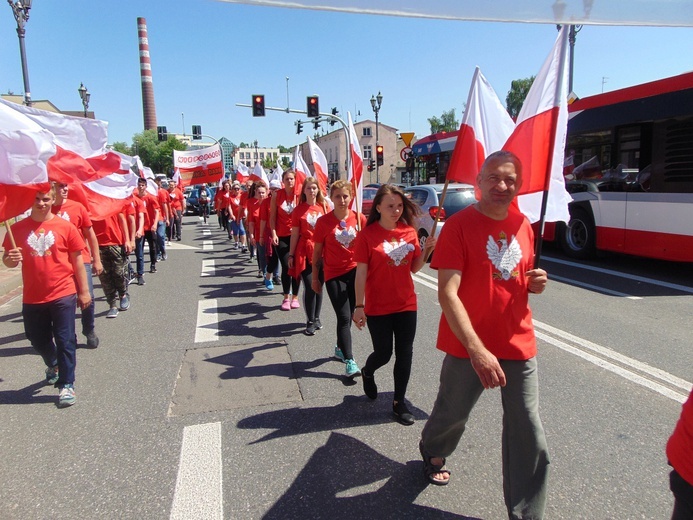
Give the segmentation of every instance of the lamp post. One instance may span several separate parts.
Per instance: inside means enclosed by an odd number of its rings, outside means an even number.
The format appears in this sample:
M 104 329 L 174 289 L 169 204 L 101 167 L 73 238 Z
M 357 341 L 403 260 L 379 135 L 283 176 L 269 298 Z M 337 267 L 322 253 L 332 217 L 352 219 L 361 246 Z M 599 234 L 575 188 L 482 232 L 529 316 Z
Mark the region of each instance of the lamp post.
M 256 139 L 253 144 L 254 144 L 255 152 L 255 156 L 256 164 L 259 160 L 258 147 L 258 142 Z
M 78 89 L 79 94 L 82 101 L 83 106 L 84 110 L 84 117 L 87 118 L 88 116 L 88 109 L 90 97 L 90 94 L 85 86 L 81 83 Z
M 371 105 L 373 110 L 375 114 L 376 128 L 376 149 L 379 143 L 379 126 L 378 117 L 379 113 L 382 103 L 383 96 L 379 91 L 377 96 L 372 96 L 370 100 Z M 379 183 L 379 165 L 376 159 L 376 179 Z
M 24 104 L 31 107 L 31 97 L 29 84 L 28 71 L 26 60 L 25 43 L 25 25 L 29 18 L 29 11 L 31 7 L 32 0 L 18 0 L 15 2 L 8 0 L 9 5 L 12 9 L 17 25 L 17 32 L 19 40 L 21 62 L 23 75 L 24 89 Z

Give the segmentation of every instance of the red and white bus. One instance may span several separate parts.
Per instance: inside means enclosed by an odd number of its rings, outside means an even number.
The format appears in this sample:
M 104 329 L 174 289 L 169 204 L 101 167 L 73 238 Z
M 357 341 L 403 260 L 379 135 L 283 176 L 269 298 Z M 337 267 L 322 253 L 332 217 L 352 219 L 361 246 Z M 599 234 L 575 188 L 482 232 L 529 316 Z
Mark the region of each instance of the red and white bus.
M 566 147 L 566 185 L 573 198 L 570 208 L 571 220 L 568 226 L 557 225 L 556 235 L 566 253 L 577 258 L 590 257 L 597 249 L 673 261 L 693 262 L 693 72 L 582 99 L 571 104 Z

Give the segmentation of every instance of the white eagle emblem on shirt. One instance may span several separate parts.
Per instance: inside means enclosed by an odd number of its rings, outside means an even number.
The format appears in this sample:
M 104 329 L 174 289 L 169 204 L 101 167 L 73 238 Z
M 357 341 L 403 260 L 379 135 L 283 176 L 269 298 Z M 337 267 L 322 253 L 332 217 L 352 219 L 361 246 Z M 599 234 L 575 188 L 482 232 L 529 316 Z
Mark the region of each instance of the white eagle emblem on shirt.
M 42 228 L 38 230 L 39 234 L 38 236 L 32 231 L 27 240 L 27 243 L 32 250 L 32 256 L 47 256 L 51 254 L 49 249 L 55 242 L 55 237 L 52 231 L 44 232 L 46 231 Z
M 311 228 L 314 228 L 318 219 L 322 216 L 318 213 L 307 213 L 306 216 L 306 220 L 308 224 Z
M 488 258 L 499 272 L 492 275 L 497 279 L 509 280 L 511 278 L 516 278 L 519 274 L 516 268 L 522 257 L 522 252 L 519 244 L 515 236 L 512 236 L 510 244 L 505 233 L 501 232 L 497 241 L 493 239 L 493 237 L 489 235 L 486 247 Z
M 280 207 L 288 214 L 291 214 L 294 208 L 294 204 L 287 201 L 284 201 L 281 205 Z
M 58 212 L 57 215 L 66 221 L 70 222 L 70 218 L 69 214 L 65 211 L 66 212 Z
M 335 229 L 335 238 L 340 244 L 346 248 L 348 248 L 351 243 L 356 237 L 356 231 L 353 226 L 346 229 Z
M 398 266 L 402 263 L 407 263 L 405 259 L 407 255 L 415 249 L 414 245 L 406 242 L 400 238 L 398 242 L 395 238 L 388 242 L 387 240 L 383 241 L 383 247 L 384 251 L 392 260 L 395 266 Z

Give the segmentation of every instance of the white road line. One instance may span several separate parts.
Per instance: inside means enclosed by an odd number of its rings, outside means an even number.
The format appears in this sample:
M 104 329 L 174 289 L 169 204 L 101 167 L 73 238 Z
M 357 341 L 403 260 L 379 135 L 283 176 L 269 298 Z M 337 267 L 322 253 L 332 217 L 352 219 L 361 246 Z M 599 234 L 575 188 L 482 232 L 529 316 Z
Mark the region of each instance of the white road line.
M 203 236 L 211 236 L 212 233 L 210 229 L 204 229 L 202 230 Z
M 422 277 L 420 273 L 415 273 L 417 274 L 412 274 L 412 276 L 413 280 L 421 284 L 434 290 L 437 290 L 437 280 L 433 283 L 428 282 L 424 277 Z M 432 278 L 429 276 L 425 276 L 425 278 Z
M 202 260 L 202 268 L 201 275 L 202 277 L 209 276 L 214 276 L 215 272 L 215 259 L 209 259 L 207 260 Z
M 193 518 L 223 520 L 223 504 L 221 438 L 221 422 L 189 426 L 184 427 L 179 467 L 170 518 L 172 520 L 187 520 Z
M 691 294 L 693 294 L 693 288 L 677 284 L 662 281 L 616 271 L 582 264 L 570 261 L 559 259 L 547 256 L 541 257 L 547 261 L 570 266 L 586 270 L 598 272 L 619 277 L 668 288 Z
M 607 294 L 615 296 L 622 297 L 633 300 L 642 300 L 643 298 L 616 291 L 599 286 L 578 281 L 573 279 L 560 276 L 552 274 L 549 274 L 549 279 L 558 281 L 573 285 L 582 287 Z
M 202 250 L 205 251 L 213 250 L 213 241 L 209 240 L 204 240 Z
M 195 343 L 218 341 L 218 324 L 217 299 L 206 299 L 198 301 L 197 323 L 195 335 Z

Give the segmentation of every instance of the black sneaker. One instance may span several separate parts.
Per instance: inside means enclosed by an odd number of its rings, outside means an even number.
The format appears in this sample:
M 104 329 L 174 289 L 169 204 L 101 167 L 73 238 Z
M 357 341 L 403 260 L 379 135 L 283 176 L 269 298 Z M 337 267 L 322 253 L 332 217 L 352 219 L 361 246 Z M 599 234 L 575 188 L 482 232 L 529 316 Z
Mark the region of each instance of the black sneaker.
M 363 370 L 362 368 L 363 387 L 365 395 L 370 399 L 373 400 L 377 399 L 378 393 L 377 386 L 375 382 L 374 375 L 367 376 L 364 368 Z
M 273 283 L 276 285 L 280 285 L 281 283 L 281 278 L 278 276 L 274 276 L 273 279 Z
M 396 419 L 400 424 L 405 425 L 413 425 L 415 421 L 414 417 L 409 410 L 404 402 L 400 402 L 396 403 L 396 405 L 393 401 L 393 413 Z
M 314 335 L 316 330 L 315 326 L 313 322 L 308 322 L 306 328 L 304 332 L 304 334 L 308 336 L 312 336 Z
M 150 268 L 150 273 L 156 273 L 157 271 L 156 267 L 153 263 Z
M 314 325 L 316 330 L 320 330 L 322 329 L 322 325 L 320 319 L 318 318 L 316 318 L 314 322 Z
M 137 279 L 137 284 L 141 286 L 145 285 L 145 281 L 143 276 L 138 276 Z
M 97 348 L 99 344 L 99 339 L 98 337 L 93 330 L 92 331 L 86 334 L 87 342 L 87 347 L 90 348 Z

